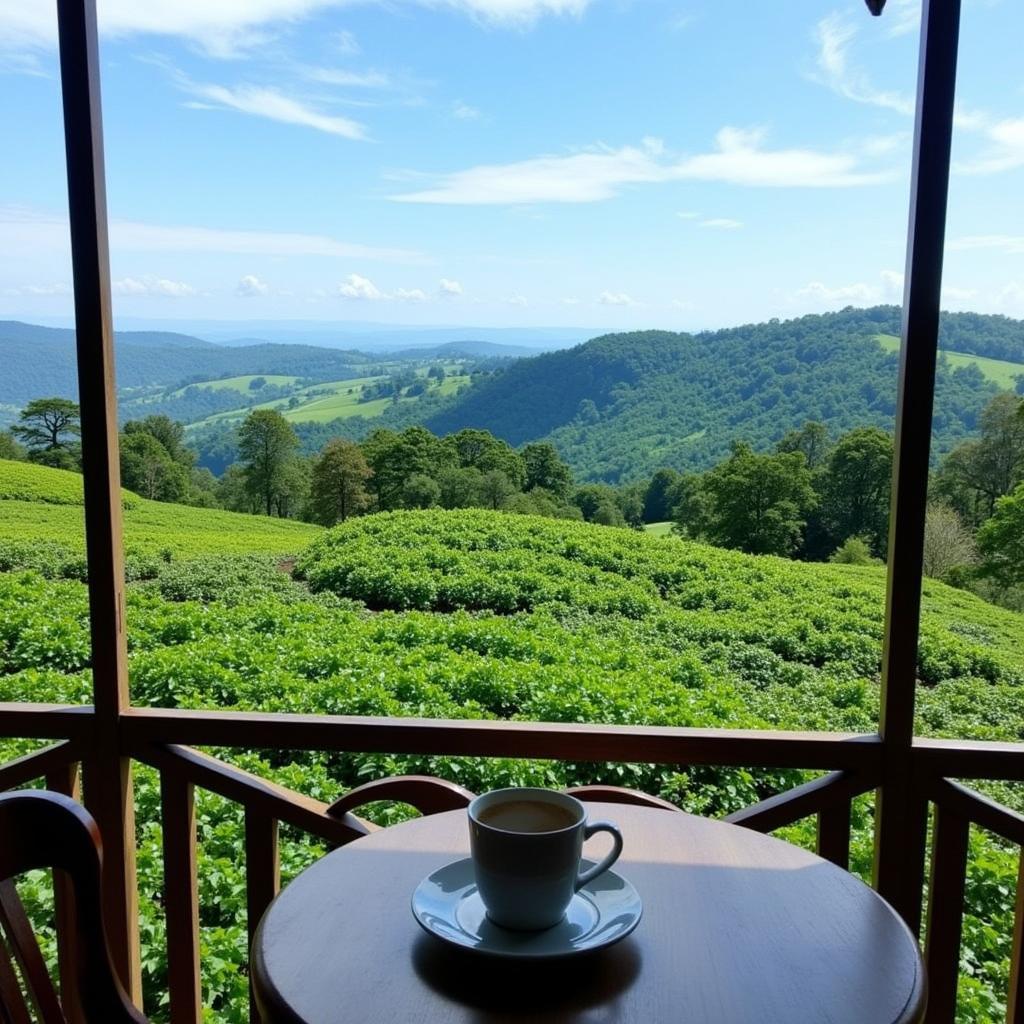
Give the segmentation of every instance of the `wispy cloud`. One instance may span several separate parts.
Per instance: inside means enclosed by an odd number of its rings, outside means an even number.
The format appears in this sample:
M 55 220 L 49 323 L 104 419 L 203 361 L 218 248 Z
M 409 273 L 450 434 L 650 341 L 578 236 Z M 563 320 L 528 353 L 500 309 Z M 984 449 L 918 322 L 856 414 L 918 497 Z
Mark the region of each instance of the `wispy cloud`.
M 149 276 L 140 278 L 126 277 L 113 282 L 111 287 L 114 294 L 122 296 L 156 296 L 172 298 L 182 298 L 196 295 L 196 289 L 187 283 L 168 279 Z
M 452 116 L 457 119 L 462 120 L 476 120 L 480 119 L 482 115 L 479 109 L 466 103 L 461 100 L 456 100 L 452 105 Z
M 365 126 L 348 118 L 321 112 L 298 99 L 287 96 L 274 88 L 249 85 L 241 85 L 234 87 L 188 82 L 182 85 L 189 93 L 199 98 L 202 102 L 192 106 L 215 107 L 233 110 L 278 122 L 302 126 L 353 140 L 362 140 L 366 138 Z
M 799 148 L 771 150 L 765 147 L 766 131 L 725 127 L 718 132 L 712 152 L 673 159 L 666 154 L 660 140 L 646 138 L 640 146 L 626 146 L 619 149 L 598 146 L 566 155 L 544 156 L 504 165 L 483 165 L 445 175 L 430 188 L 391 196 L 397 202 L 464 205 L 541 203 L 546 202 L 585 203 L 611 199 L 627 186 L 685 180 L 713 181 L 752 187 L 846 187 L 873 184 L 891 179 L 890 172 L 865 169 L 855 152 L 825 152 Z
M 864 70 L 852 62 L 849 49 L 859 30 L 848 13 L 835 12 L 817 22 L 814 35 L 818 46 L 815 68 L 810 77 L 842 96 L 856 102 L 890 110 L 911 118 L 915 111 L 915 99 L 908 94 L 877 88 Z M 954 125 L 958 130 L 979 135 L 986 141 L 984 147 L 973 156 L 954 164 L 954 171 L 965 174 L 992 174 L 1024 166 L 1024 118 L 997 118 L 983 110 L 967 108 L 958 103 L 954 115 Z M 915 30 L 920 20 L 920 0 L 897 0 L 892 12 L 895 16 L 888 35 L 895 36 Z M 881 137 L 878 141 L 881 146 L 892 146 L 894 137 Z
M 427 262 L 424 254 L 409 250 L 376 247 L 341 241 L 325 235 L 174 225 L 160 225 L 114 219 L 111 223 L 111 245 L 114 250 L 134 252 L 230 253 L 248 255 L 337 257 L 414 264 Z M 69 228 L 66 218 L 12 205 L 0 205 L 0 247 L 10 252 L 39 249 L 61 252 L 69 250 Z
M 348 6 L 352 0 L 107 0 L 99 5 L 99 31 L 110 38 L 151 35 L 184 38 L 212 57 L 231 58 L 270 41 L 284 28 L 327 9 Z M 405 0 L 419 6 L 448 8 L 487 24 L 510 27 L 528 27 L 544 16 L 581 16 L 590 0 Z M 0 4 L 0 39 L 5 53 L 53 49 L 57 38 L 55 5 L 37 0 L 3 0 Z M 358 43 L 350 32 L 335 33 L 334 40 L 339 52 L 347 56 L 358 52 Z M 393 0 L 378 0 L 383 7 Z
M 384 299 L 385 295 L 371 280 L 358 274 L 352 273 L 347 278 L 337 289 L 339 295 L 346 299 L 374 301 Z
M 741 228 L 744 222 L 730 218 L 710 218 L 701 221 L 700 226 L 706 228 L 725 230 L 733 230 Z
M 849 45 L 859 31 L 846 13 L 835 12 L 817 22 L 815 33 L 818 49 L 815 72 L 811 76 L 841 95 L 853 101 L 891 109 L 907 116 L 912 116 L 914 112 L 914 99 L 899 92 L 882 90 L 875 87 L 864 72 L 851 64 L 848 53 Z
M 390 77 L 385 73 L 373 70 L 361 72 L 338 68 L 320 67 L 308 67 L 303 69 L 303 74 L 307 79 L 324 84 L 356 88 L 375 89 L 388 88 L 391 84 Z
M 828 285 L 819 281 L 814 281 L 799 289 L 795 294 L 795 299 L 804 306 L 810 305 L 823 308 L 829 308 L 838 305 L 855 304 L 864 305 L 898 301 L 903 292 L 903 274 L 897 271 L 887 270 L 882 272 L 878 283 L 860 282 L 844 285 Z
M 463 287 L 459 281 L 451 279 L 441 278 L 439 284 L 438 290 L 442 295 L 451 296 L 459 296 L 463 295 Z
M 236 288 L 236 294 L 242 297 L 259 297 L 269 294 L 269 286 L 255 275 L 249 275 L 244 275 L 240 280 Z
M 1024 236 L 1002 235 L 996 234 L 994 235 L 982 235 L 966 236 L 952 240 L 947 243 L 947 248 L 951 250 L 962 250 L 995 249 L 1007 254 L 1024 254 Z
M 614 306 L 622 306 L 633 307 L 639 305 L 629 294 L 622 292 L 618 292 L 604 291 L 599 295 L 598 302 L 603 305 Z

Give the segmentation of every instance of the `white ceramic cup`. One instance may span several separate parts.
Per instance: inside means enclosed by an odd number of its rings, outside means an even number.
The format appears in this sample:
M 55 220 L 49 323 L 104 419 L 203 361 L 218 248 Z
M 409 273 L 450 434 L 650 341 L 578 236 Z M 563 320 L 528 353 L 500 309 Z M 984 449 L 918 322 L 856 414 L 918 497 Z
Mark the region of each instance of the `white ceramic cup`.
M 623 840 L 617 825 L 606 821 L 588 822 L 583 803 L 567 794 L 541 788 L 518 787 L 489 792 L 474 799 L 468 809 L 471 851 L 477 887 L 489 918 L 502 927 L 521 930 L 542 930 L 553 926 L 561 921 L 576 891 L 612 866 L 622 852 Z M 580 873 L 583 842 L 601 830 L 610 833 L 614 842 L 611 852 L 596 865 Z M 548 805 L 531 818 L 523 803 Z M 515 805 L 506 809 L 504 822 L 500 805 Z

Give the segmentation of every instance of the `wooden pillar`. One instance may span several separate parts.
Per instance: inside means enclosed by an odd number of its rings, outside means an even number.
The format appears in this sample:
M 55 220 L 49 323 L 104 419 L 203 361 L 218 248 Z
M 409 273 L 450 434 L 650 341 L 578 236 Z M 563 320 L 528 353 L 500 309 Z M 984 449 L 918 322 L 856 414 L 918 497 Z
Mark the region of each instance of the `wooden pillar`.
M 129 702 L 127 666 L 117 412 L 99 74 L 99 62 L 95 0 L 57 0 L 77 343 L 77 363 L 81 412 L 86 544 L 88 564 L 92 663 L 94 679 L 94 735 L 84 760 L 85 801 L 100 826 L 104 849 L 104 902 L 111 949 L 123 984 L 137 1002 L 142 997 L 138 940 L 134 821 L 130 762 L 120 754 L 119 719 Z
M 875 880 L 878 891 L 899 911 L 916 935 L 920 927 L 925 838 L 926 802 L 914 779 L 912 756 L 917 644 L 920 614 L 924 519 L 926 509 L 932 415 L 959 26 L 960 0 L 924 0 L 922 18 L 897 407 L 889 544 L 880 733 L 884 742 L 884 773 L 876 817 Z

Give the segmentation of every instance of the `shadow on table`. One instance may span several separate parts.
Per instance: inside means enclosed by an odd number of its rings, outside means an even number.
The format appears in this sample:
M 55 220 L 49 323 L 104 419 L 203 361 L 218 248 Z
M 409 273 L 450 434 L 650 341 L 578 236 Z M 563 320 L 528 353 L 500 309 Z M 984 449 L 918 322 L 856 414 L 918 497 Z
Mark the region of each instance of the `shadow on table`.
M 449 947 L 424 934 L 414 942 L 412 953 L 413 968 L 421 981 L 446 999 L 485 1013 L 488 1021 L 497 1013 L 510 1017 L 537 1019 L 539 1005 L 547 1015 L 571 1010 L 577 1012 L 600 1006 L 607 1010 L 633 983 L 641 972 L 642 960 L 637 946 L 628 938 L 613 947 L 554 962 L 511 963 L 504 960 L 490 959 Z

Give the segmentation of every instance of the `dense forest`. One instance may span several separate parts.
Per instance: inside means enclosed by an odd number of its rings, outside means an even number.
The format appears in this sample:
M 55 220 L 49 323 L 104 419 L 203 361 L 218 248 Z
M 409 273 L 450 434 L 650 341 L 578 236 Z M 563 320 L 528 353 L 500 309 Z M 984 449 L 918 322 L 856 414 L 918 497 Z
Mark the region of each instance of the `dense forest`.
M 875 336 L 900 330 L 895 307 L 877 307 L 760 324 L 695 335 L 654 331 L 604 336 L 570 350 L 518 361 L 424 423 L 438 433 L 469 426 L 488 430 L 514 444 L 541 438 L 552 441 L 580 478 L 615 483 L 636 479 L 664 466 L 680 469 L 707 469 L 727 454 L 733 440 L 744 439 L 756 449 L 766 448 L 809 419 L 827 423 L 834 434 L 867 425 L 893 429 L 898 357 L 882 349 Z M 945 452 L 974 430 L 980 411 L 997 389 L 976 366 L 953 368 L 943 363 L 938 372 L 934 429 L 936 455 Z M 1016 326 L 1018 350 L 1024 354 L 1024 325 L 1001 318 L 977 318 Z

